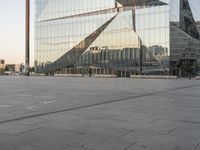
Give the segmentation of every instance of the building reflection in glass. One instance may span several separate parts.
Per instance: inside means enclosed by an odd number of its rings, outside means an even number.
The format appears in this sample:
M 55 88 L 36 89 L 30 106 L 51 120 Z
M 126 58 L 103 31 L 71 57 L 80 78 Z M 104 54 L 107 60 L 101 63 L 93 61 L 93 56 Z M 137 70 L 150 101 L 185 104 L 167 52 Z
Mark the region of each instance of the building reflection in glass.
M 142 0 L 140 1 L 134 0 L 53 0 L 36 0 L 35 40 L 35 65 L 37 73 L 53 74 L 60 73 L 74 73 L 79 74 L 88 73 L 91 69 L 93 74 L 116 74 L 119 76 L 129 76 L 132 74 L 143 74 L 150 75 L 154 74 L 165 75 L 174 74 L 170 67 L 175 68 L 171 62 L 171 58 L 174 62 L 178 62 L 180 58 L 178 59 L 173 59 L 177 48 L 171 41 L 178 37 L 174 30 L 181 29 L 179 28 L 180 14 L 180 3 L 176 1 L 177 5 L 175 5 L 174 1 L 166 0 Z M 178 7 L 176 9 L 171 7 Z M 184 32 L 188 35 L 187 31 Z

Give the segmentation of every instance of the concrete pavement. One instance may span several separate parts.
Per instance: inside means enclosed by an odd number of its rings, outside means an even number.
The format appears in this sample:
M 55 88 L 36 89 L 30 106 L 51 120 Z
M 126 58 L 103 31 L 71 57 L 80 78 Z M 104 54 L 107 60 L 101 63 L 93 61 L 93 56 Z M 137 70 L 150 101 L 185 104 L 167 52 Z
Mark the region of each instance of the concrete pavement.
M 145 149 L 150 150 L 200 150 L 200 81 L 183 79 L 171 80 L 108 79 L 84 78 L 41 77 L 6 77 L 0 76 L 0 150 L 97 150 L 141 150 Z

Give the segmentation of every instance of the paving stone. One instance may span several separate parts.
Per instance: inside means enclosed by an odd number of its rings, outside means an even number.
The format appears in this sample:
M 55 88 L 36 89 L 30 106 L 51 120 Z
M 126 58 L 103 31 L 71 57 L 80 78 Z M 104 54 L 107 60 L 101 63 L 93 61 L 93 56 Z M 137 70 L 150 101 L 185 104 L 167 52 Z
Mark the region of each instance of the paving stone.
M 6 77 L 0 76 L 0 149 L 5 150 L 142 150 L 146 149 L 151 150 L 196 150 L 200 149 L 200 89 L 200 82 L 195 80 L 177 79 L 179 80 L 148 80 L 118 79 L 84 78 L 26 77 Z

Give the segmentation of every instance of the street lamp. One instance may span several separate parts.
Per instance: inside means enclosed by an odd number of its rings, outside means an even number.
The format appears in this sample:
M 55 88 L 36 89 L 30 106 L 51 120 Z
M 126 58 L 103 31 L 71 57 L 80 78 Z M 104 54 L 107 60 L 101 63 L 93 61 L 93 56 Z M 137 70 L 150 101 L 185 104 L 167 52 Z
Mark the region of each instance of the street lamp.
M 30 0 L 26 0 L 25 5 L 26 5 L 25 20 L 26 18 L 25 25 L 25 73 L 28 77 L 29 75 L 30 59 Z

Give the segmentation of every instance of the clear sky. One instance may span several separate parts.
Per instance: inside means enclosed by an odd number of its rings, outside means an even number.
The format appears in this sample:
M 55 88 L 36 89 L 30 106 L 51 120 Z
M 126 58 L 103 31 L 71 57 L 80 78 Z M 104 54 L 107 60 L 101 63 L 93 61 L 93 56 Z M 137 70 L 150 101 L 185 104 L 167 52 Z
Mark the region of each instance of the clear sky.
M 24 44 L 25 32 L 25 23 L 24 25 L 25 19 L 25 0 L 0 0 L 0 49 L 0 59 L 5 59 L 6 63 L 16 63 L 18 64 L 24 62 L 25 48 Z M 33 5 L 32 3 L 32 16 L 33 14 Z M 33 52 L 33 46 L 32 47 L 31 45 L 32 50 Z M 32 53 L 32 57 L 33 59 L 33 55 Z M 32 59 L 32 63 L 33 65 L 33 61 Z M 32 46 L 33 44 L 33 42 L 32 41 Z

